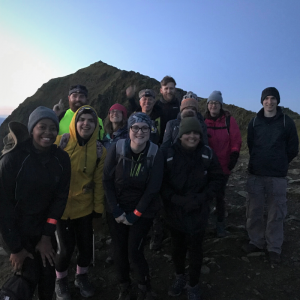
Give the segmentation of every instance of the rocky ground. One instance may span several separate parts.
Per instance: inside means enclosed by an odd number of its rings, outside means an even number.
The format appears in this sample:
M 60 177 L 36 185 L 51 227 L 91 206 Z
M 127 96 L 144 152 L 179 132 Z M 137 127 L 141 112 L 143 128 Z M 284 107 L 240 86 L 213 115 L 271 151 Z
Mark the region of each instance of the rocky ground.
M 300 224 L 300 156 L 291 163 L 288 175 L 288 213 L 284 224 L 285 230 L 285 238 L 282 255 L 282 263 L 278 265 L 271 265 L 266 254 L 262 252 L 246 255 L 241 249 L 242 244 L 247 241 L 247 235 L 245 229 L 245 208 L 246 192 L 245 192 L 247 157 L 242 155 L 229 181 L 227 192 L 228 216 L 226 220 L 228 235 L 224 238 L 216 238 L 213 229 L 213 214 L 204 243 L 204 262 L 201 279 L 202 297 L 207 300 L 258 300 L 262 299 L 271 300 L 300 300 L 300 236 L 299 232 Z M 90 271 L 92 281 L 96 287 L 96 294 L 92 299 L 102 299 L 113 300 L 118 298 L 118 292 L 116 278 L 113 264 L 108 262 L 107 258 L 110 254 L 110 238 L 104 225 L 101 236 L 96 243 L 96 248 L 95 266 Z M 153 287 L 157 294 L 157 299 L 172 299 L 166 293 L 172 281 L 174 274 L 170 253 L 170 238 L 165 238 L 162 251 L 155 252 L 149 251 L 149 243 L 145 249 L 146 255 L 150 266 Z M 0 285 L 12 274 L 8 259 L 0 247 Z M 82 298 L 73 285 L 75 266 L 74 263 L 70 269 L 70 282 L 72 297 L 76 299 Z M 177 297 L 178 300 L 186 299 L 186 294 Z

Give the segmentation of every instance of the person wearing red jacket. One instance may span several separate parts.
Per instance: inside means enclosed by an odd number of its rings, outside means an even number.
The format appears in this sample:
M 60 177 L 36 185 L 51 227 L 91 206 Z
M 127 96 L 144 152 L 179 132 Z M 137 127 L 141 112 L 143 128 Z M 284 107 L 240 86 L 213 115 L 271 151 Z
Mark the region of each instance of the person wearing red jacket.
M 232 169 L 235 167 L 238 159 L 242 141 L 240 131 L 236 120 L 231 116 L 230 112 L 223 109 L 223 102 L 222 93 L 219 91 L 213 91 L 207 99 L 207 110 L 204 117 L 207 126 L 208 144 L 213 149 L 217 156 L 223 170 L 225 177 L 223 184 L 216 197 L 217 225 L 216 223 L 217 234 L 219 238 L 225 236 L 225 225 L 224 221 L 225 213 L 225 191 L 227 182 Z

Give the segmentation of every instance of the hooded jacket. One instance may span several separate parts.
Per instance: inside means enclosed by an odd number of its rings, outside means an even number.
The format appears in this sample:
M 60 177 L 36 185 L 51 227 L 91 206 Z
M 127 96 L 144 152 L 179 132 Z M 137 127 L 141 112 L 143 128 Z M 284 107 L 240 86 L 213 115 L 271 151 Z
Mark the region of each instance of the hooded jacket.
M 102 183 L 103 168 L 106 155 L 106 150 L 97 140 L 99 128 L 97 125 L 87 144 L 80 145 L 77 138 L 75 121 L 78 111 L 78 109 L 71 120 L 69 131 L 70 131 L 70 135 L 69 140 L 64 149 L 69 155 L 71 163 L 71 176 L 70 189 L 66 208 L 62 217 L 63 220 L 70 219 L 75 219 L 86 216 L 94 211 L 97 213 L 103 213 L 103 209 L 104 193 Z M 101 156 L 100 161 L 97 162 L 97 146 L 100 147 Z M 58 136 L 55 143 L 59 146 L 62 136 Z M 96 112 L 91 106 L 85 106 L 91 108 Z
M 230 160 L 230 154 L 233 152 L 240 152 L 242 142 L 241 137 L 240 131 L 236 120 L 232 117 L 228 111 L 225 111 L 225 114 L 223 114 L 215 120 L 216 119 L 210 118 L 206 118 L 205 122 L 207 126 L 208 144 L 215 152 L 222 167 L 224 174 L 228 175 L 231 173 L 228 167 Z M 230 115 L 230 127 L 228 131 L 226 121 L 226 117 Z
M 4 154 L 0 161 L 0 227 L 3 240 L 11 253 L 17 253 L 26 247 L 28 238 L 40 239 L 41 235 L 52 236 L 56 229 L 56 221 L 61 217 L 65 207 L 69 191 L 70 173 L 70 161 L 67 154 L 55 145 L 52 145 L 49 152 L 45 153 L 41 153 L 36 150 L 32 144 L 32 138 L 29 139 L 17 145 L 11 152 Z

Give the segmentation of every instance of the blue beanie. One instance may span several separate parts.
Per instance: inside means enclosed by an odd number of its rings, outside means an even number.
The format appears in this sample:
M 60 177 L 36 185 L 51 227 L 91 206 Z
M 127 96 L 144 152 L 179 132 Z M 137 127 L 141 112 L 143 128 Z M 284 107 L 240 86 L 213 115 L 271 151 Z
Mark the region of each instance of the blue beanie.
M 30 114 L 28 124 L 28 130 L 29 134 L 31 134 L 33 129 L 38 122 L 43 119 L 50 119 L 54 122 L 58 132 L 59 130 L 59 121 L 57 116 L 54 112 L 53 110 L 43 106 L 39 106 Z
M 128 120 L 128 130 L 130 130 L 131 126 L 135 124 L 136 123 L 146 123 L 149 127 L 151 130 L 152 122 L 150 118 L 147 114 L 140 112 L 138 112 L 131 115 Z

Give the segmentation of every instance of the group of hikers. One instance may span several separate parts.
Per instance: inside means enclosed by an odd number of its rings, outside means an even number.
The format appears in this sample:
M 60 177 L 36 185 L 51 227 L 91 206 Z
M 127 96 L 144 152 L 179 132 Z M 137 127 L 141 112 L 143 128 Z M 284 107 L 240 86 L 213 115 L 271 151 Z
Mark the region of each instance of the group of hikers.
M 150 283 L 149 268 L 144 255 L 144 248 L 148 233 L 152 227 L 150 249 L 159 250 L 167 228 L 172 240 L 172 259 L 175 270 L 175 278 L 168 291 L 169 296 L 179 296 L 185 289 L 189 300 L 201 300 L 201 293 L 199 281 L 203 256 L 202 244 L 210 212 L 210 204 L 215 198 L 216 214 L 216 236 L 223 237 L 227 234 L 225 226 L 225 189 L 229 177 L 238 160 L 241 147 L 241 135 L 236 120 L 223 107 L 223 99 L 221 91 L 213 91 L 207 99 L 207 110 L 203 117 L 200 112 L 196 93 L 188 92 L 180 102 L 175 96 L 176 82 L 172 77 L 166 75 L 161 82 L 161 99 L 157 100 L 153 89 L 142 89 L 138 94 L 139 102 L 135 101 L 135 86 L 126 89 L 129 105 L 128 110 L 118 102 L 111 106 L 104 121 L 99 118 L 96 110 L 88 104 L 88 89 L 82 85 L 70 86 L 68 97 L 70 109 L 64 111 L 60 102 L 52 109 L 40 106 L 30 114 L 27 127 L 19 122 L 9 122 L 9 133 L 4 140 L 4 147 L 0 161 L 0 226 L 3 246 L 16 273 L 3 285 L 1 293 L 13 299 L 21 299 L 20 290 L 13 283 L 18 281 L 27 287 L 28 299 L 32 298 L 37 286 L 39 299 L 50 300 L 55 290 L 57 300 L 71 300 L 68 271 L 75 246 L 78 250 L 75 283 L 83 297 L 92 297 L 96 291 L 87 274 L 93 255 L 93 227 L 102 222 L 101 215 L 105 214 L 113 245 L 113 258 L 119 285 L 119 300 L 129 300 L 132 296 L 131 269 L 137 281 L 137 300 L 154 299 L 155 295 Z M 280 96 L 276 88 L 270 87 L 263 90 L 261 100 L 263 107 L 249 124 L 247 141 L 250 155 L 247 186 L 248 195 L 247 202 L 246 227 L 250 242 L 242 246 L 246 253 L 266 250 L 272 263 L 279 263 L 283 238 L 283 223 L 286 213 L 286 176 L 289 163 L 298 153 L 299 143 L 295 123 L 279 108 Z M 186 274 L 186 258 L 188 254 L 189 263 L 188 274 Z M 267 224 L 264 223 L 264 211 L 267 207 Z

